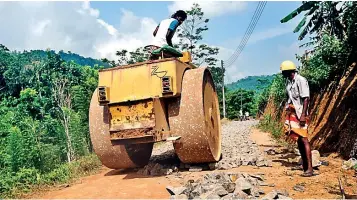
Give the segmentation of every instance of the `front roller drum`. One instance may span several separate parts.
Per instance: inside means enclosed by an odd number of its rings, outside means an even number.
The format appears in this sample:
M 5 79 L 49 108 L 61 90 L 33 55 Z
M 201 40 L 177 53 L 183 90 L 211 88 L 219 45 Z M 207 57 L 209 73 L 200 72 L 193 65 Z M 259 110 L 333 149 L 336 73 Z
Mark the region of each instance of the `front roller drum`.
M 221 154 L 221 128 L 219 108 L 217 95 L 211 74 L 207 68 L 200 67 L 195 69 L 187 70 L 184 74 L 182 85 L 182 90 L 179 108 L 179 113 L 177 116 L 170 119 L 170 123 L 171 129 L 176 136 L 181 136 L 181 138 L 173 143 L 175 151 L 179 158 L 184 163 L 197 163 L 214 162 L 219 161 Z
M 111 143 L 109 129 L 109 113 L 108 106 L 100 106 L 98 102 L 97 89 L 93 93 L 90 105 L 89 116 L 89 123 L 90 135 L 94 150 L 97 155 L 104 166 L 113 169 L 123 169 L 130 168 L 141 167 L 147 164 L 150 158 L 153 148 L 153 143 L 134 144 L 122 145 L 114 145 Z

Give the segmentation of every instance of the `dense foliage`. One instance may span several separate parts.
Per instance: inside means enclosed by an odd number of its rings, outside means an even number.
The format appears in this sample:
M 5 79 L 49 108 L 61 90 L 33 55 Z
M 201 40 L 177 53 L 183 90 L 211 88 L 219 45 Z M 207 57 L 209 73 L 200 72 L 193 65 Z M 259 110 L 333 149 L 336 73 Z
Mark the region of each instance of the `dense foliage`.
M 74 62 L 79 65 L 84 66 L 89 66 L 94 67 L 95 65 L 104 66 L 108 67 L 108 64 L 99 60 L 88 57 L 84 57 L 75 53 L 68 51 L 67 53 L 61 50 L 57 54 L 59 55 L 61 59 L 67 62 L 73 61 Z M 52 53 L 56 53 L 54 50 L 50 50 L 46 51 L 42 50 L 31 50 L 27 53 L 30 53 L 32 57 L 36 57 L 39 59 L 44 59 L 47 57 L 48 51 L 49 51 Z
M 97 73 L 98 65 L 91 66 L 81 66 L 74 62 L 65 62 L 60 55 L 48 50 L 44 56 L 41 51 L 10 52 L 5 46 L 1 44 L 0 49 L 0 172 L 1 176 L 0 185 L 1 196 L 13 195 L 16 190 L 25 189 L 32 183 L 48 183 L 52 180 L 64 178 L 63 173 L 71 173 L 63 163 L 74 161 L 91 154 L 91 146 L 88 129 L 88 109 L 91 96 L 97 84 Z
M 226 100 L 227 108 L 226 107 L 227 114 L 227 118 L 231 119 L 235 119 L 239 117 L 239 112 L 241 109 L 244 115 L 246 113 L 244 112 L 249 112 L 250 115 L 254 114 L 253 105 L 254 107 L 254 91 L 241 89 L 236 89 L 238 90 L 229 91 L 226 96 Z
M 357 2 L 343 2 L 339 1 L 333 2 L 328 2 L 316 1 L 314 2 L 302 2 L 302 5 L 281 20 L 282 23 L 287 22 L 303 12 L 306 12 L 303 19 L 295 29 L 294 32 L 300 32 L 299 40 L 304 39 L 306 35 L 311 34 L 313 37 L 306 43 L 301 46 L 308 47 L 312 48 L 303 55 L 296 58 L 302 63 L 298 72 L 309 80 L 311 96 L 324 89 L 331 83 L 338 81 L 345 72 L 347 67 L 357 60 Z M 275 104 L 278 109 L 284 101 L 284 96 L 285 90 L 283 81 L 281 76 L 276 76 L 273 81 L 272 85 L 263 92 L 265 97 L 260 100 L 257 105 L 260 109 L 265 107 L 267 103 L 264 99 L 271 99 Z M 269 116 L 265 116 L 265 120 L 260 124 L 264 127 L 274 127 L 276 122 L 280 120 L 281 113 L 276 113 L 276 118 Z M 270 129 L 271 133 L 277 130 Z

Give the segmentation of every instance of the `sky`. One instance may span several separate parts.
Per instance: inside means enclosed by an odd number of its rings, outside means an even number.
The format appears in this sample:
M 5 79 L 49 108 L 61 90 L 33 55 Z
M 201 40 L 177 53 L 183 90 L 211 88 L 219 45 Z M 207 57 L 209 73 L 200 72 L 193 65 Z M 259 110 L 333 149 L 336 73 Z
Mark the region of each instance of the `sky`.
M 152 39 L 152 32 L 160 21 L 167 18 L 178 9 L 188 10 L 194 1 L 115 1 L 110 1 L 44 2 L 0 2 L 0 44 L 4 44 L 11 50 L 49 49 L 70 51 L 86 57 L 116 59 L 115 52 L 120 49 L 134 50 L 139 47 L 148 45 Z M 300 5 L 300 1 L 268 1 L 257 25 L 242 53 L 232 65 L 226 68 L 225 81 L 229 83 L 250 75 L 267 75 L 279 72 L 280 63 L 285 60 L 291 60 L 297 64 L 299 63 L 295 58 L 295 54 L 300 54 L 304 51 L 299 48 L 298 33 L 292 33 L 301 16 L 287 23 L 281 24 L 280 20 Z M 250 1 L 195 1 L 201 6 L 205 16 L 210 19 L 208 26 L 209 30 L 204 33 L 202 43 L 221 48 L 217 59 L 226 61 L 233 53 L 238 46 L 250 22 L 258 2 Z M 173 43 L 178 41 L 174 38 Z

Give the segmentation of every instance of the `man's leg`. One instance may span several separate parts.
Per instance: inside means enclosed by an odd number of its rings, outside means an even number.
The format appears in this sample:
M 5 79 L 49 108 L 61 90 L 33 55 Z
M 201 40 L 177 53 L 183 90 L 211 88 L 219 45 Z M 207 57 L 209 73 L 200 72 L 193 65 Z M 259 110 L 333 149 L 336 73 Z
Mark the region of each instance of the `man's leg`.
M 306 155 L 305 157 L 308 165 L 307 166 L 307 170 L 303 170 L 306 172 L 311 173 L 313 172 L 312 163 L 312 157 L 311 148 L 307 137 L 303 137 L 305 138 L 302 138 L 302 142 L 303 142 Z
M 306 158 L 306 155 L 304 143 L 302 139 L 304 138 L 300 136 L 299 137 L 297 142 L 298 146 L 298 147 L 301 157 L 302 161 L 303 171 L 307 171 L 308 169 L 308 162 Z

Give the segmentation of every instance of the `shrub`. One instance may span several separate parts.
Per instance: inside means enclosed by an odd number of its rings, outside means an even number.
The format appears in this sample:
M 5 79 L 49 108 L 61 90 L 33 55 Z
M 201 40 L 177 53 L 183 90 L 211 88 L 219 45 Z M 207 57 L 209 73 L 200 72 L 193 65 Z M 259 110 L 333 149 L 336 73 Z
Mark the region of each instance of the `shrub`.
M 258 129 L 259 128 L 263 131 L 270 132 L 275 139 L 279 139 L 281 136 L 283 132 L 283 125 L 279 120 L 275 119 L 270 115 L 264 115 L 263 120 L 260 121 L 258 125 Z

